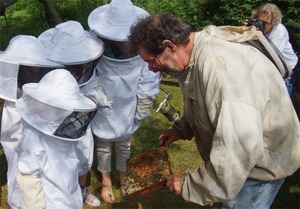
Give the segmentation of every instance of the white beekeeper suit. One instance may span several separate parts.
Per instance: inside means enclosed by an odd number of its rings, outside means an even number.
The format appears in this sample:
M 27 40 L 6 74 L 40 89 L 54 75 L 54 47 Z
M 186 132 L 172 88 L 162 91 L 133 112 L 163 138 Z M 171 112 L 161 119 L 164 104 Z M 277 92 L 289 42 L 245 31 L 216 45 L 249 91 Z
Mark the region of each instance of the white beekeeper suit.
M 93 35 L 87 31 L 85 31 L 80 23 L 76 21 L 67 21 L 59 24 L 54 28 L 49 29 L 40 34 L 38 37 L 44 47 L 48 59 L 63 64 L 67 70 L 69 70 L 76 79 L 80 87 L 82 87 L 88 83 L 95 76 L 95 67 L 104 51 L 103 43 L 98 41 Z M 79 176 L 86 174 L 91 168 L 93 161 L 94 142 L 91 130 L 88 127 L 87 135 L 87 139 L 79 141 L 77 152 L 80 161 L 79 172 Z
M 97 77 L 88 86 L 94 87 L 96 85 L 101 88 L 107 98 L 108 102 L 103 104 L 101 108 L 99 108 L 95 117 L 91 124 L 93 132 L 98 138 L 103 140 L 128 139 L 138 128 L 143 120 L 149 116 L 152 105 L 152 101 L 159 92 L 159 74 L 148 71 L 148 65 L 138 56 L 130 57 L 125 54 L 113 57 L 110 52 L 111 48 L 105 47 L 105 51 L 97 66 Z M 91 12 L 88 18 L 88 24 L 90 28 L 99 38 L 99 40 L 106 40 L 109 42 L 124 42 L 128 41 L 128 36 L 131 25 L 135 22 L 137 18 L 148 15 L 146 11 L 134 5 L 129 1 L 113 0 L 110 4 L 104 5 L 97 8 Z
M 23 198 L 28 208 L 67 209 L 82 209 L 83 205 L 81 190 L 78 181 L 78 159 L 76 153 L 76 146 L 78 141 L 86 139 L 86 129 L 95 112 L 97 105 L 90 99 L 80 93 L 78 84 L 72 75 L 67 70 L 61 69 L 57 69 L 50 72 L 43 77 L 39 83 L 28 83 L 23 86 L 23 97 L 16 101 L 16 107 L 24 122 L 23 140 L 20 145 L 18 166 L 21 174 L 19 174 L 17 180 L 21 190 Z
M 133 5 L 130 0 L 113 0 L 108 4 L 104 5 L 97 8 L 91 12 L 88 18 L 88 24 L 92 33 L 96 34 L 99 40 L 104 42 L 105 49 L 102 57 L 96 67 L 97 71 L 97 76 L 85 87 L 91 96 L 93 96 L 97 99 L 99 106 L 96 116 L 91 123 L 92 131 L 97 138 L 97 149 L 98 169 L 102 175 L 102 185 L 101 196 L 104 201 L 111 203 L 116 201 L 112 191 L 112 183 L 110 178 L 112 149 L 114 147 L 116 151 L 116 170 L 119 171 L 119 179 L 121 195 L 125 197 L 124 184 L 124 175 L 126 171 L 126 162 L 130 155 L 130 139 L 132 135 L 140 126 L 142 121 L 148 117 L 155 98 L 159 91 L 159 75 L 148 70 L 148 65 L 137 55 L 129 55 L 125 45 L 128 40 L 129 29 L 138 18 L 149 14 L 145 10 Z
M 15 108 L 16 99 L 22 95 L 21 86 L 25 83 L 31 81 L 39 81 L 43 75 L 52 70 L 62 66 L 46 59 L 46 58 L 43 48 L 36 37 L 27 35 L 18 35 L 11 39 L 6 50 L 0 53 L 0 98 L 4 100 L 1 125 L 1 136 L 0 140 L 6 157 L 8 166 L 7 177 L 7 184 L 8 190 L 7 199 L 8 203 L 12 209 L 23 209 L 25 206 L 20 193 L 19 187 L 16 182 L 16 177 L 19 173 L 17 165 L 18 156 L 16 152 L 22 139 L 22 132 L 21 119 Z
M 98 138 L 108 141 L 127 139 L 140 127 L 142 121 L 150 115 L 150 109 L 152 106 L 152 101 L 159 92 L 158 85 L 159 75 L 148 70 L 147 64 L 138 57 L 122 60 L 118 60 L 107 57 L 104 54 L 97 66 L 98 79 L 88 84 L 92 86 L 99 85 L 106 96 L 109 104 L 99 108 L 95 117 L 91 123 L 93 132 Z M 144 110 L 141 106 L 145 106 Z M 138 103 L 141 108 L 138 108 Z

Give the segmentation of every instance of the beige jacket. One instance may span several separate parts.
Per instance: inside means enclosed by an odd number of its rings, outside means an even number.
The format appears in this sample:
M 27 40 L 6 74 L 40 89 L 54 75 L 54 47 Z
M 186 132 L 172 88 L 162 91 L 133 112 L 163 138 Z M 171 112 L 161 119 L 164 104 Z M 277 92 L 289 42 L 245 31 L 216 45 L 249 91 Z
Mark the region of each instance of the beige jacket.
M 221 28 L 210 26 L 202 31 L 194 47 L 187 70 L 179 78 L 179 83 L 184 96 L 184 116 L 180 122 L 172 127 L 180 130 L 187 140 L 195 137 L 199 152 L 206 163 L 186 174 L 183 182 L 182 195 L 185 200 L 205 205 L 215 202 L 221 202 L 233 199 L 239 192 L 247 178 L 251 178 L 266 181 L 287 177 L 295 172 L 300 167 L 300 129 L 299 122 L 281 75 L 272 63 L 256 49 L 246 44 L 231 42 L 236 36 L 235 32 L 222 38 Z M 239 34 L 240 38 L 247 39 L 247 35 L 243 36 Z

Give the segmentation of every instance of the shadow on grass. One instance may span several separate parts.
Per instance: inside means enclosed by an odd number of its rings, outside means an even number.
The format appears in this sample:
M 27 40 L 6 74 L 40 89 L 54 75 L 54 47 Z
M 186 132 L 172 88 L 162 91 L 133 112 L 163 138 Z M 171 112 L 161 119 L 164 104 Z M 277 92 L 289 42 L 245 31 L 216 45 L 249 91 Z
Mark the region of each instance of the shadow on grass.
M 122 201 L 113 205 L 112 208 L 120 208 L 124 209 L 129 208 L 135 208 L 152 209 L 157 208 L 164 209 L 162 208 L 169 209 L 175 209 L 179 208 L 190 209 L 204 209 L 209 207 L 204 207 L 193 203 L 184 201 L 181 197 L 174 194 L 168 191 L 166 187 L 163 188 L 148 194 L 129 199 L 125 199 Z
M 179 86 L 178 82 L 176 78 L 164 78 L 161 82 L 161 84 L 163 84 L 167 86 L 177 86 L 178 87 Z

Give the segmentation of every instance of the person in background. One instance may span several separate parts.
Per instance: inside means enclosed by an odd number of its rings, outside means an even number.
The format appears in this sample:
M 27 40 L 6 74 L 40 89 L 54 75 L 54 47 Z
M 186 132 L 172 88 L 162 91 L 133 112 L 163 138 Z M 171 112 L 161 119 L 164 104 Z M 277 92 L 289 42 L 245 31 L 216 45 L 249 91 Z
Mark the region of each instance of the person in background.
M 112 149 L 114 148 L 116 152 L 116 169 L 119 174 L 120 192 L 122 197 L 126 195 L 124 188 L 124 180 L 126 172 L 126 162 L 130 156 L 130 139 L 132 135 L 140 126 L 143 120 L 149 116 L 153 101 L 159 92 L 159 75 L 149 71 L 146 63 L 136 54 L 130 55 L 126 47 L 129 29 L 136 19 L 140 17 L 148 14 L 145 10 L 133 5 L 130 0 L 113 0 L 108 4 L 104 5 L 97 8 L 91 12 L 88 18 L 88 24 L 91 31 L 98 36 L 100 42 L 104 41 L 105 49 L 104 54 L 97 65 L 97 77 L 85 87 L 91 86 L 91 90 L 96 86 L 103 91 L 107 98 L 104 106 L 99 108 L 95 117 L 91 124 L 93 134 L 96 136 L 98 167 L 102 177 L 102 183 L 101 198 L 108 203 L 114 203 L 116 199 L 112 189 L 111 170 L 111 165 Z M 90 95 L 96 95 L 92 90 Z
M 274 4 L 270 3 L 266 3 L 255 9 L 252 14 L 252 18 L 256 18 L 263 22 L 263 27 L 262 31 L 265 36 L 274 44 L 281 53 L 288 63 L 293 71 L 290 77 L 284 79 L 289 93 L 291 96 L 295 90 L 296 80 L 297 74 L 299 69 L 298 58 L 292 47 L 291 43 L 289 41 L 289 34 L 286 28 L 282 23 L 282 14 L 280 9 Z M 247 20 L 243 23 L 246 25 L 248 24 L 249 20 Z
M 83 87 L 89 82 L 90 82 L 95 74 L 95 67 L 104 51 L 104 47 L 102 42 L 97 40 L 92 34 L 84 30 L 82 26 L 79 22 L 70 20 L 59 24 L 54 28 L 49 29 L 40 34 L 38 38 L 44 47 L 48 59 L 64 65 L 64 68 L 71 72 L 71 73 L 77 81 L 81 89 L 81 93 L 85 93 Z M 100 200 L 89 192 L 87 184 L 87 179 L 88 173 L 93 164 L 94 142 L 93 136 L 90 127 L 88 127 L 86 137 L 86 139 L 78 142 L 77 147 L 77 154 L 80 162 L 79 167 L 79 184 L 80 184 L 84 201 L 88 204 L 95 207 L 100 205 Z
M 78 83 L 70 72 L 64 69 L 55 69 L 46 74 L 38 83 L 29 83 L 22 85 L 23 95 L 16 103 L 16 108 L 22 119 L 23 129 L 23 139 L 17 152 L 19 156 L 18 162 L 18 166 L 20 173 L 17 177 L 17 181 L 21 191 L 23 199 L 26 205 L 27 209 L 44 208 L 51 209 L 62 208 L 83 209 L 83 202 L 81 189 L 78 183 L 78 165 L 79 163 L 76 151 L 77 142 L 81 140 L 86 140 L 87 129 L 91 120 L 95 114 L 97 106 L 93 100 L 80 93 Z
M 292 175 L 300 166 L 300 128 L 297 116 L 283 80 L 274 64 L 257 49 L 244 42 L 262 33 L 247 27 L 236 27 L 232 26 L 224 27 L 208 26 L 200 31 L 193 32 L 190 26 L 173 15 L 161 13 L 141 19 L 131 28 L 129 38 L 130 51 L 138 52 L 142 59 L 148 63 L 150 69 L 155 72 L 162 72 L 172 75 L 177 75 L 179 84 L 184 97 L 184 115 L 179 121 L 174 123 L 171 129 L 166 129 L 160 136 L 160 144 L 165 140 L 167 146 L 180 139 L 195 139 L 199 153 L 205 162 L 197 168 L 186 173 L 175 172 L 168 177 L 166 184 L 170 190 L 181 196 L 186 200 L 202 205 L 213 205 L 212 208 L 229 208 L 242 209 L 250 207 L 254 209 L 269 208 L 286 177 Z
M 18 159 L 18 155 L 17 151 L 22 140 L 22 126 L 21 119 L 15 107 L 15 103 L 22 95 L 22 86 L 27 83 L 32 82 L 39 82 L 44 75 L 54 69 L 62 67 L 60 64 L 47 60 L 44 49 L 39 41 L 36 37 L 28 35 L 17 35 L 11 39 L 6 50 L 0 53 L 0 98 L 4 100 L 1 123 L 1 136 L 0 141 L 4 151 L 7 161 L 7 201 L 11 209 L 25 209 L 25 204 L 21 196 L 20 189 L 16 181 L 16 177 L 20 172 L 17 165 Z

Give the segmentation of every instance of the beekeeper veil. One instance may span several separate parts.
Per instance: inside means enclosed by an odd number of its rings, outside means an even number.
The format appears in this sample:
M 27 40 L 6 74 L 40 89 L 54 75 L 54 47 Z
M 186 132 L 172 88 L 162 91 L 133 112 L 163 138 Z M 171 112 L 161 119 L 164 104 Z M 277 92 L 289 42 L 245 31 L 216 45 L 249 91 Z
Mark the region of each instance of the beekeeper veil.
M 50 60 L 46 58 L 44 50 L 41 44 L 37 38 L 33 36 L 27 35 L 18 35 L 11 39 L 7 48 L 5 51 L 0 52 L 0 98 L 10 101 L 15 102 L 17 99 L 17 94 L 18 90 L 22 88 L 23 84 L 30 82 L 39 82 L 40 80 L 45 74 L 54 69 L 60 68 L 63 66 Z
M 17 100 L 16 105 L 17 110 L 22 118 L 31 126 L 47 135 L 60 139 L 70 141 L 75 141 L 80 140 L 85 136 L 86 130 L 91 120 L 94 116 L 96 112 L 97 106 L 94 101 L 80 93 L 79 87 L 77 82 L 70 72 L 64 69 L 56 69 L 46 74 L 39 83 L 28 83 L 23 86 L 23 97 Z
M 41 42 L 45 49 L 46 54 L 48 59 L 63 64 L 68 71 L 74 76 L 80 86 L 85 85 L 93 77 L 95 72 L 94 69 L 104 51 L 103 42 L 95 37 L 87 31 L 85 31 L 80 23 L 76 21 L 68 21 L 59 24 L 54 28 L 49 29 L 40 34 L 38 38 Z

